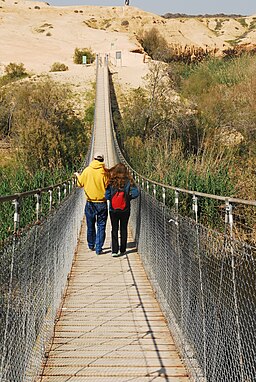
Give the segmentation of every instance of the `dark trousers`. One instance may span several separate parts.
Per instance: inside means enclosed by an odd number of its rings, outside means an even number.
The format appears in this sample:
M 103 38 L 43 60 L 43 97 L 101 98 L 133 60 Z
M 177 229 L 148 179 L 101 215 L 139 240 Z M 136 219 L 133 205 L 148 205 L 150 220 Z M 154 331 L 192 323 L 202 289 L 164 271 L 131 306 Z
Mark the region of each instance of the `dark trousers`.
M 127 230 L 128 222 L 130 214 L 130 210 L 123 212 L 119 212 L 115 211 L 115 212 L 110 211 L 110 216 L 112 228 L 112 233 L 111 231 L 112 239 L 112 253 L 118 253 L 119 248 L 118 235 L 119 225 L 120 227 L 120 233 L 121 239 L 120 248 L 120 252 L 123 253 L 126 251 L 127 241 Z

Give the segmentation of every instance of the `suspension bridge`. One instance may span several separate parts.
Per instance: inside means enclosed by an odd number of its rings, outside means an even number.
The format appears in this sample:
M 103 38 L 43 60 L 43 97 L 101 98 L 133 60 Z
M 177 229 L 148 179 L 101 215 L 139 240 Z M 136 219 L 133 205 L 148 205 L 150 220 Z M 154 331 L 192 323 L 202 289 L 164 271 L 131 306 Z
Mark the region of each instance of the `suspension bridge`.
M 254 214 L 256 202 L 194 192 L 160 184 L 144 178 L 130 168 L 140 188 L 140 197 L 133 201 L 127 255 L 116 258 L 111 258 L 110 227 L 108 223 L 106 241 L 103 254 L 99 256 L 87 249 L 83 216 L 85 200 L 83 190 L 76 188 L 73 179 L 51 187 L 0 198 L 0 203 L 12 203 L 14 207 L 14 234 L 12 239 L 1 248 L 0 265 L 0 382 L 36 382 L 149 381 L 252 382 L 256 380 L 256 364 L 255 317 L 256 307 L 255 246 L 248 240 L 238 240 L 234 233 L 237 227 L 234 206 L 239 206 L 243 212 L 248 207 Z M 109 86 L 108 57 L 97 61 L 97 78 L 94 131 L 87 162 L 91 160 L 94 151 L 104 152 L 106 165 L 110 167 L 119 161 L 126 162 L 118 145 L 113 127 Z M 223 232 L 207 228 L 200 222 L 199 211 L 201 198 L 212 201 L 223 218 Z M 28 197 L 36 200 L 36 224 L 23 234 L 19 234 L 19 227 L 22 216 L 22 206 Z M 191 216 L 184 216 L 179 208 L 183 197 L 191 202 Z M 40 220 L 42 204 L 48 197 L 49 211 L 46 219 Z M 59 206 L 56 210 L 52 206 L 54 197 Z

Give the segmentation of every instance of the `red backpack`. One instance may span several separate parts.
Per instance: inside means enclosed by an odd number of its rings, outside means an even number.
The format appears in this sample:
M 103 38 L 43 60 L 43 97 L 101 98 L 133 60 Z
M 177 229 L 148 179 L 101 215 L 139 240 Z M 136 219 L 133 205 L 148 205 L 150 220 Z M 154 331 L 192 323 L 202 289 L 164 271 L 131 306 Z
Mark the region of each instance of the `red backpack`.
M 127 194 L 124 189 L 119 190 L 115 189 L 114 189 L 111 195 L 111 199 L 110 201 L 112 209 L 112 210 L 117 211 L 122 211 L 126 210 L 129 206 L 129 200 L 127 196 Z

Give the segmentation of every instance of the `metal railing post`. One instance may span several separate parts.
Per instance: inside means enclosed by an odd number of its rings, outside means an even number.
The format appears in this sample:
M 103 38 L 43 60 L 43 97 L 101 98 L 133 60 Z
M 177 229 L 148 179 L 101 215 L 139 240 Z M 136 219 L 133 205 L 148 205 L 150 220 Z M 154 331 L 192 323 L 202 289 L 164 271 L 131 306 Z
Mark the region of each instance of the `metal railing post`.
M 244 368 L 243 353 L 242 349 L 241 334 L 240 323 L 239 312 L 238 303 L 237 290 L 236 269 L 234 250 L 233 243 L 233 208 L 232 204 L 228 201 L 226 201 L 226 213 L 230 230 L 231 247 L 232 265 L 232 277 L 233 289 L 234 305 L 235 315 L 237 330 L 237 336 L 238 348 L 239 356 L 240 376 L 240 380 L 245 382 Z
M 203 282 L 203 278 L 202 265 L 200 249 L 200 239 L 199 235 L 198 218 L 198 199 L 196 195 L 194 193 L 192 201 L 192 208 L 195 216 L 196 228 L 197 251 L 197 252 L 199 271 L 200 282 L 201 302 L 202 315 L 203 337 L 203 343 L 204 365 L 204 376 L 206 379 L 207 375 L 207 359 L 206 338 L 206 327 L 205 306 L 204 291 Z
M 163 203 L 165 206 L 166 198 L 166 191 L 164 187 L 162 187 L 162 195 Z
M 41 194 L 35 194 L 36 200 L 36 220 L 37 222 L 40 218 L 40 208 Z
M 195 215 L 195 220 L 197 224 L 198 222 L 198 198 L 194 195 L 193 194 L 192 204 L 193 202 L 192 209 Z
M 61 199 L 61 190 L 60 186 L 57 187 L 58 197 L 58 202 L 60 205 Z
M 156 197 L 156 186 L 157 185 L 153 184 L 153 195 L 155 199 Z
M 229 221 L 229 201 L 226 201 L 225 204 L 225 225 L 228 225 Z
M 176 223 L 178 218 L 179 202 L 179 193 L 176 189 L 175 192 L 175 205 L 176 219 Z
M 49 190 L 48 193 L 49 191 L 49 210 L 50 212 L 52 208 L 53 198 L 53 190 Z
M 19 199 L 15 199 L 13 202 L 14 206 L 14 233 L 18 230 L 20 221 L 20 206 Z

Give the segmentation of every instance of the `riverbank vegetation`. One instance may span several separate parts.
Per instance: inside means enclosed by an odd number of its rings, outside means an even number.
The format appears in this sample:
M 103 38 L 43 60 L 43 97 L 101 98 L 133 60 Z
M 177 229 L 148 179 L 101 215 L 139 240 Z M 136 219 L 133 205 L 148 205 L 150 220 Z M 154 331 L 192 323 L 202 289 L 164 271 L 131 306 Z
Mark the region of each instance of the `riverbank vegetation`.
M 7 77 L 0 88 L 0 149 L 1 153 L 0 168 L 0 195 L 8 195 L 44 187 L 61 182 L 70 177 L 74 171 L 80 168 L 86 156 L 90 140 L 94 111 L 94 91 L 88 87 L 87 95 L 83 95 L 84 109 L 81 108 L 81 94 L 75 94 L 68 85 L 57 83 L 48 77 L 38 78 L 25 78 L 22 72 L 21 81 L 14 75 Z M 0 205 L 0 211 L 1 219 L 4 223 L 5 229 L 12 226 L 12 214 L 8 222 L 3 215 L 4 205 Z
M 147 177 L 166 184 L 181 188 L 212 194 L 255 200 L 256 196 L 256 80 L 254 75 L 256 68 L 256 56 L 245 55 L 228 60 L 211 59 L 189 65 L 178 63 L 163 64 L 159 62 L 152 65 L 145 89 L 140 88 L 133 90 L 126 96 L 118 97 L 121 113 L 114 112 L 114 118 L 118 136 L 126 157 L 136 170 Z
M 91 133 L 93 109 L 92 102 L 88 104 L 88 108 L 80 113 L 76 106 L 77 99 L 68 85 L 59 84 L 47 77 L 36 81 L 12 82 L 7 85 L 0 87 L 0 97 L 1 101 L 0 112 L 0 138 L 9 148 L 9 158 L 1 161 L 2 175 L 10 173 L 9 185 L 5 190 L 1 190 L 1 194 L 20 192 L 24 190 L 20 183 L 15 180 L 15 174 L 20 172 L 24 173 L 22 177 L 27 180 L 30 190 L 33 185 L 31 179 L 36 178 L 35 174 L 42 173 L 42 184 L 36 180 L 34 186 L 41 187 L 48 185 L 49 176 L 53 182 L 63 180 L 63 176 L 70 175 L 74 169 L 80 166 L 86 154 Z
M 133 165 L 142 173 L 157 180 L 177 186 L 215 194 L 221 194 L 248 199 L 256 199 L 255 181 L 256 149 L 256 82 L 254 74 L 256 67 L 256 57 L 243 56 L 226 61 L 215 59 L 208 60 L 194 65 L 176 64 L 165 65 L 160 63 L 152 64 L 151 71 L 145 89 L 140 88 L 133 90 L 126 96 L 120 97 L 121 119 L 115 113 L 115 120 L 121 142 L 126 154 Z

